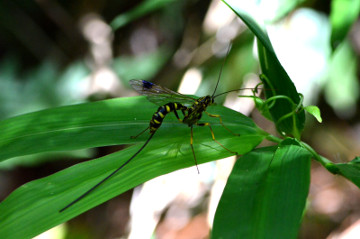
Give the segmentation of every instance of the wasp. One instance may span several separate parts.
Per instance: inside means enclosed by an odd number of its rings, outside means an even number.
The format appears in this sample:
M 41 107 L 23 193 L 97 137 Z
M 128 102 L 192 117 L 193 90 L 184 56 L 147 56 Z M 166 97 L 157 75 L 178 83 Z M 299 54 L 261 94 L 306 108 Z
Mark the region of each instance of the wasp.
M 195 164 L 197 167 L 197 162 L 193 144 L 193 126 L 208 126 L 210 130 L 212 138 L 214 141 L 226 150 L 233 154 L 238 154 L 228 149 L 219 142 L 216 139 L 210 123 L 202 123 L 198 121 L 202 118 L 203 113 L 205 113 L 209 116 L 218 118 L 221 125 L 232 134 L 237 136 L 239 135 L 234 133 L 223 124 L 222 119 L 220 115 L 211 114 L 206 111 L 207 107 L 213 104 L 216 97 L 225 93 L 215 95 L 216 90 L 219 80 L 212 95 L 209 95 L 196 99 L 186 95 L 181 94 L 147 81 L 141 80 L 130 80 L 130 85 L 138 92 L 143 95 L 146 95 L 148 100 L 156 104 L 161 105 L 153 115 L 151 120 L 149 126 L 137 135 L 131 138 L 135 138 L 139 136 L 148 130 L 149 130 L 150 135 L 149 139 L 145 143 L 145 144 L 149 141 L 161 125 L 167 114 L 174 113 L 179 122 L 186 124 L 190 127 L 190 144 Z M 182 113 L 183 117 L 182 120 L 179 116 L 178 111 Z M 171 102 L 164 104 L 162 103 L 167 101 Z M 199 173 L 198 167 L 197 169 Z
M 144 80 L 130 80 L 129 82 L 133 89 L 139 93 L 146 96 L 149 101 L 160 106 L 154 114 L 151 119 L 148 127 L 135 136 L 131 136 L 131 138 L 136 138 L 148 130 L 149 130 L 150 136 L 140 148 L 137 152 L 118 168 L 91 188 L 83 194 L 63 208 L 58 212 L 62 212 L 82 199 L 119 171 L 141 152 L 146 146 L 160 127 L 167 114 L 174 113 L 179 122 L 186 124 L 190 127 L 190 145 L 197 170 L 199 172 L 197 165 L 197 161 L 193 145 L 193 129 L 194 125 L 203 127 L 205 126 L 209 127 L 211 134 L 213 140 L 223 148 L 232 154 L 238 154 L 230 150 L 216 140 L 211 124 L 207 122 L 198 122 L 202 117 L 203 113 L 207 114 L 208 116 L 218 118 L 221 125 L 228 131 L 235 136 L 239 136 L 239 134 L 234 133 L 223 124 L 221 116 L 216 114 L 211 114 L 206 111 L 207 107 L 214 104 L 214 99 L 219 96 L 227 93 L 240 90 L 238 89 L 229 91 L 215 95 L 221 76 L 222 66 L 220 72 L 213 94 L 198 98 L 198 99 L 178 93 L 169 89 Z M 183 118 L 180 118 L 178 111 L 182 113 Z

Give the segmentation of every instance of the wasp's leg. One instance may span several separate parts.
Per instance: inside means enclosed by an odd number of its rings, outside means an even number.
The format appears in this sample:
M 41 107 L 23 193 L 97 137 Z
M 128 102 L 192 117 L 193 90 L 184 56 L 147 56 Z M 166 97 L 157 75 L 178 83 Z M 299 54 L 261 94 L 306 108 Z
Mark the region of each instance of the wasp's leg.
M 195 125 L 202 126 L 208 126 L 211 132 L 212 138 L 214 141 L 226 150 L 231 153 L 234 154 L 238 155 L 238 153 L 230 150 L 223 145 L 219 142 L 216 139 L 214 133 L 210 124 L 211 123 L 198 123 Z
M 134 139 L 136 138 L 145 132 L 150 128 L 148 126 L 145 130 L 141 131 L 138 135 L 134 136 L 132 136 L 129 138 Z
M 188 108 L 182 108 L 181 110 L 184 117 L 185 117 L 189 114 L 186 114 L 186 110 L 188 110 Z
M 182 118 L 181 120 L 176 110 L 174 110 L 174 113 L 176 117 L 179 121 L 180 122 L 182 123 L 183 122 Z
M 183 121 L 184 120 L 180 119 L 179 114 L 178 116 L 177 110 L 181 110 L 182 113 L 185 118 L 186 114 L 187 107 L 184 106 L 178 103 L 174 103 L 174 107 L 175 107 L 174 113 L 176 117 L 179 121 L 180 122 L 182 123 Z
M 237 136 L 241 135 L 233 132 L 223 124 L 222 119 L 220 115 L 211 114 L 205 111 L 206 114 L 211 117 L 218 118 L 219 118 L 219 121 L 222 126 L 229 132 L 235 136 Z
M 189 127 L 191 128 L 191 131 L 190 144 L 192 151 L 195 163 L 195 164 L 197 168 L 198 173 L 200 174 L 198 166 L 197 161 L 195 154 L 194 148 L 193 145 L 193 126 Z

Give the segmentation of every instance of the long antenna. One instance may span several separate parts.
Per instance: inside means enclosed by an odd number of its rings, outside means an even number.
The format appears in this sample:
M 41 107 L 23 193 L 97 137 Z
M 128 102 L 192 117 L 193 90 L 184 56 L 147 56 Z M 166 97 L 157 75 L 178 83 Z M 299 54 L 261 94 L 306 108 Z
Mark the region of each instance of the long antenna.
M 215 98 L 221 95 L 236 91 L 245 90 L 254 90 L 254 88 L 238 88 L 240 89 L 236 89 L 228 91 L 218 94 L 212 97 Z
M 223 68 L 225 64 L 227 57 L 231 48 L 232 44 L 230 43 L 228 47 L 227 52 L 222 64 L 218 78 L 216 85 L 216 86 L 213 93 L 212 97 L 213 99 L 218 86 L 222 73 Z

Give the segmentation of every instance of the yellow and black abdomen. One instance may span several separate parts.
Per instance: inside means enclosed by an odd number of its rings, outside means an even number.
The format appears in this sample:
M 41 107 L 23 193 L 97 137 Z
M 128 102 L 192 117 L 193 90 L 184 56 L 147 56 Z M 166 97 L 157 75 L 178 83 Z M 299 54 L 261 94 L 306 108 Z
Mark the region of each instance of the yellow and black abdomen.
M 154 133 L 161 125 L 166 115 L 171 112 L 174 112 L 177 118 L 179 119 L 179 118 L 176 112 L 178 110 L 182 110 L 183 113 L 186 109 L 187 111 L 187 107 L 179 103 L 169 103 L 159 107 L 152 117 L 151 121 L 150 122 L 150 133 Z

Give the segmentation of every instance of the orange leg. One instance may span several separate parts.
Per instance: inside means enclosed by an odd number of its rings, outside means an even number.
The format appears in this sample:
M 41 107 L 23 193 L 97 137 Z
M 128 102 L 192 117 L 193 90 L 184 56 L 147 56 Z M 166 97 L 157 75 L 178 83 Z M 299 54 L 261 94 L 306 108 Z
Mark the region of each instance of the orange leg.
M 228 131 L 235 136 L 238 136 L 241 135 L 233 132 L 229 129 L 223 124 L 222 119 L 220 115 L 211 114 L 205 111 L 206 114 L 211 117 L 219 118 L 220 124 Z
M 208 126 L 211 132 L 212 138 L 213 140 L 223 148 L 229 152 L 236 155 L 239 153 L 230 150 L 223 145 L 219 142 L 216 139 L 214 133 L 210 124 L 211 123 L 199 123 L 196 125 L 201 126 Z
M 200 174 L 196 158 L 195 153 L 193 146 L 193 126 L 191 126 L 191 131 L 190 144 L 192 151 L 195 163 L 197 168 L 198 174 Z

